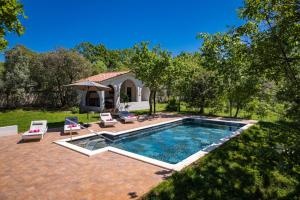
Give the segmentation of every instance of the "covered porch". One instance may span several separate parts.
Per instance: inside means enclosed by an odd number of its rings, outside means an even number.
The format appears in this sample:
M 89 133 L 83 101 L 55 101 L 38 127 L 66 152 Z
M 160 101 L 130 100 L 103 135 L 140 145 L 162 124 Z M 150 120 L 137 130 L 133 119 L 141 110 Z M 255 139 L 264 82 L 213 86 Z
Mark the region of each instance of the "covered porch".
M 100 92 L 92 91 L 81 91 L 81 101 L 80 106 L 82 111 L 92 111 L 101 112 L 106 110 L 109 111 L 126 110 L 130 111 L 148 109 L 149 107 L 148 98 L 149 100 L 150 90 L 146 87 L 145 87 L 141 81 L 136 79 L 132 74 L 124 74 L 124 75 L 113 78 L 99 82 L 102 84 L 107 86 L 111 88 L 111 91 L 98 91 Z

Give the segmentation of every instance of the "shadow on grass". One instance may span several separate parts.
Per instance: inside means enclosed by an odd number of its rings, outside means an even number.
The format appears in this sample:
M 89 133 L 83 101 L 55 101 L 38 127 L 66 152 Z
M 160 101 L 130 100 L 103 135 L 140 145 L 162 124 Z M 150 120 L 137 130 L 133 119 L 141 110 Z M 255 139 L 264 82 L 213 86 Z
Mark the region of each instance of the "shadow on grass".
M 61 129 L 62 131 L 65 123 L 65 121 L 60 121 L 58 122 L 48 122 L 48 124 L 47 122 L 48 128 L 52 129 L 58 129 L 60 130 Z M 82 122 L 83 121 L 79 121 L 78 123 L 83 124 L 85 124 L 86 128 L 87 127 L 91 126 L 87 124 Z M 53 130 L 55 131 L 57 130 Z
M 262 122 L 245 132 L 238 137 L 233 139 L 217 149 L 213 151 L 196 163 L 180 172 L 176 173 L 146 195 L 142 199 L 160 200 L 175 199 L 181 200 L 186 199 L 260 199 L 299 199 L 300 193 L 300 134 L 299 125 L 285 122 L 272 123 Z
M 52 129 L 55 128 L 63 128 L 64 127 L 64 123 L 66 122 L 63 121 L 59 121 L 61 122 L 48 122 L 48 128 Z

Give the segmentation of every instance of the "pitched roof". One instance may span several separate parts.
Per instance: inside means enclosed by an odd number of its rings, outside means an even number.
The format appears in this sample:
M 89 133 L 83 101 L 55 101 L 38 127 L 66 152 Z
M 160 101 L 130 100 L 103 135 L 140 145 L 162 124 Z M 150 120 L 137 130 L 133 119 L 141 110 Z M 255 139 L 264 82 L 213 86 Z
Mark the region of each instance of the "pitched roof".
M 118 72 L 110 72 L 102 73 L 92 76 L 82 79 L 76 82 L 84 81 L 88 81 L 86 80 L 96 82 L 101 82 L 105 80 L 113 78 L 124 74 L 129 73 L 129 71 L 122 71 Z

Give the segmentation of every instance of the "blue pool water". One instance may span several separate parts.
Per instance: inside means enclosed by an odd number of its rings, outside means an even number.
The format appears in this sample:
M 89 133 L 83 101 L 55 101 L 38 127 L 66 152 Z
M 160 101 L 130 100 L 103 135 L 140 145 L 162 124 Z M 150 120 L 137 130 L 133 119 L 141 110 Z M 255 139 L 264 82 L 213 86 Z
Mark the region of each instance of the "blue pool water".
M 221 139 L 232 134 L 235 131 L 240 128 L 244 124 L 230 124 L 207 121 L 201 121 L 185 120 L 178 123 L 171 123 L 162 127 L 158 126 L 150 129 L 137 131 L 130 134 L 123 135 L 113 138 L 114 142 L 102 141 L 97 135 L 90 138 L 81 139 L 72 141 L 72 143 L 91 150 L 99 149 L 109 145 L 114 147 L 134 153 L 162 161 L 173 164 L 175 164 L 181 161 L 200 150 L 204 149 L 210 145 L 217 142 Z

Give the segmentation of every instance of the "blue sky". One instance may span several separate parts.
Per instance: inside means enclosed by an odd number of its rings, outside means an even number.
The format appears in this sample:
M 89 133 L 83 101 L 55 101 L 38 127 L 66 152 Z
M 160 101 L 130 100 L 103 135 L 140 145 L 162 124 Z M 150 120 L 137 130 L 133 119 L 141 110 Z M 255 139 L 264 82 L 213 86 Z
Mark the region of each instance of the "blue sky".
M 242 6 L 242 0 L 132 0 L 24 0 L 20 0 L 24 5 L 25 12 L 28 18 L 22 21 L 26 29 L 25 34 L 20 37 L 12 34 L 6 37 L 9 41 L 9 49 L 17 44 L 22 44 L 35 51 L 40 52 L 49 51 L 59 47 L 73 48 L 78 43 L 86 41 L 96 44 L 102 43 L 109 48 L 115 49 L 132 47 L 136 43 L 143 41 L 149 41 L 153 44 L 159 44 L 164 48 L 176 54 L 186 50 L 190 52 L 198 50 L 201 44 L 196 38 L 197 33 L 202 32 L 206 32 L 213 33 L 226 30 L 228 25 L 237 25 L 242 23 L 237 16 L 237 9 Z M 4 60 L 2 55 L 0 60 Z

